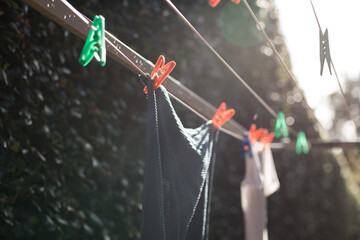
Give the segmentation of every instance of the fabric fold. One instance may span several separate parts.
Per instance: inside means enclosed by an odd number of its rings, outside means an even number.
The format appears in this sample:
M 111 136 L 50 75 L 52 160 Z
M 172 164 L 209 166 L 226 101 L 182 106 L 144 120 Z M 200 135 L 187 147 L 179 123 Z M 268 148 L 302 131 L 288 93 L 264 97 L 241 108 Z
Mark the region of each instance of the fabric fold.
M 147 132 L 147 152 L 143 195 L 141 239 L 167 239 L 172 240 L 181 239 L 207 239 L 207 231 L 208 217 L 215 151 L 214 146 L 219 132 L 214 130 L 211 120 L 195 129 L 185 128 L 176 114 L 166 90 L 162 85 L 154 92 L 151 78 L 148 78 L 148 109 Z
M 245 170 L 245 176 L 241 184 L 241 203 L 244 215 L 245 225 L 245 240 L 268 240 L 267 223 L 267 205 L 266 198 L 278 190 L 280 186 L 275 167 L 271 150 L 269 146 L 264 147 L 263 144 L 258 143 L 252 144 L 248 140 L 248 135 L 244 134 L 244 138 L 248 141 L 249 146 L 248 151 L 244 152 L 246 169 Z

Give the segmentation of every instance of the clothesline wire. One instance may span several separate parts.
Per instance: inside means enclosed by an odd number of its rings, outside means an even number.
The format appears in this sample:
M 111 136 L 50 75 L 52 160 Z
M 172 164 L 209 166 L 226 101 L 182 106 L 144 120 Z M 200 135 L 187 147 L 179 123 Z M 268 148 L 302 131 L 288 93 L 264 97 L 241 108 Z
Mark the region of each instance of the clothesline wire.
M 198 112 L 190 106 L 182 101 L 178 98 L 177 97 L 170 93 L 168 94 L 170 95 L 175 99 L 186 107 L 198 116 L 205 121 L 206 121 L 210 120 L 208 119 L 200 113 Z M 231 131 L 226 129 L 227 128 L 220 127 L 220 130 L 229 135 L 241 141 L 244 139 L 243 136 Z
M 144 76 L 146 76 L 146 74 L 132 61 L 121 51 L 116 47 L 115 46 L 114 44 L 109 41 L 111 40 L 108 40 L 105 36 L 105 41 L 109 44 L 119 53 L 126 59 L 129 64 L 130 64 L 136 69 Z
M 125 58 L 127 62 L 140 72 L 142 75 L 146 76 L 146 74 L 132 61 L 122 52 L 117 48 L 105 37 L 105 41 L 113 47 L 119 53 Z M 184 102 L 182 101 L 174 95 L 170 93 L 168 94 L 175 99 L 191 111 L 205 121 L 209 120 L 208 119 L 200 113 Z M 224 128 L 221 128 L 221 131 L 241 141 L 243 140 L 243 136 L 240 135 L 228 130 Z
M 68 2 L 64 1 L 56 0 L 56 4 L 57 8 L 47 8 L 47 2 L 41 0 L 23 0 L 28 4 L 49 18 L 75 34 L 81 38 L 86 39 L 86 34 L 83 27 L 91 24 L 91 20 L 87 18 L 79 12 L 72 6 Z M 110 33 L 106 31 L 106 33 L 110 38 L 105 41 L 111 46 L 110 50 L 116 51 L 116 53 L 120 53 L 121 57 L 117 56 L 117 54 L 108 54 L 125 67 L 134 72 L 140 73 L 144 75 L 148 68 L 152 66 L 149 61 L 144 58 L 139 54 L 132 50 Z M 360 142 L 317 142 L 311 140 L 307 142 L 314 148 L 331 148 L 335 147 L 350 148 L 360 147 Z M 182 100 L 183 94 L 178 97 L 169 92 L 170 95 L 205 121 L 209 119 L 204 115 L 209 115 L 206 113 L 203 114 L 196 110 L 196 105 L 192 106 Z M 244 137 L 230 128 L 228 129 L 221 127 L 220 130 L 241 141 Z M 276 149 L 293 149 L 295 142 L 291 142 L 289 143 L 272 143 Z M 200 97 L 197 101 L 201 101 L 201 106 L 205 107 L 212 106 Z M 182 91 L 191 91 L 181 86 L 181 84 L 176 82 L 176 83 L 179 88 L 183 88 Z M 66 15 L 73 16 L 73 18 L 62 18 Z M 169 76 L 168 80 L 173 83 L 174 79 Z M 130 60 L 130 58 L 136 59 L 136 63 Z M 238 126 L 244 129 L 241 125 L 236 122 Z M 140 67 L 145 68 L 141 71 Z M 110 41 L 114 41 L 114 44 Z M 244 130 L 239 131 L 243 132 Z
M 259 102 L 274 118 L 278 118 L 276 113 L 259 95 L 248 85 L 244 79 L 239 76 L 235 71 L 220 55 L 205 39 L 176 7 L 171 1 L 172 0 L 165 0 L 169 5 L 176 13 L 186 24 L 200 39 L 211 51 L 224 65 L 246 88 Z M 288 127 L 290 132 L 295 136 L 297 135 L 297 131 L 295 130 L 290 127 Z
M 346 98 L 341 84 L 336 70 L 332 60 L 331 58 L 330 62 L 331 60 L 331 65 L 335 74 L 338 85 L 342 96 L 343 96 L 344 100 L 347 110 L 349 117 L 354 123 L 356 127 L 356 121 L 354 121 L 351 115 L 351 112 L 350 107 Z
M 330 59 L 330 63 L 332 68 L 333 68 L 338 85 L 342 96 L 344 100 L 345 104 L 349 117 L 354 123 L 357 128 L 357 124 L 355 120 L 353 120 L 351 113 L 350 107 L 344 93 L 343 88 L 341 84 L 340 80 L 334 65 L 334 64 L 331 57 Z M 325 37 L 322 30 L 317 14 L 314 6 L 312 0 L 310 0 L 311 5 L 313 10 L 314 15 L 319 29 L 321 37 L 321 41 L 325 41 Z M 357 131 L 355 131 L 356 133 L 357 136 Z
M 260 23 L 251 9 L 246 0 L 243 0 L 245 4 L 254 18 L 268 42 L 271 46 L 277 55 L 280 61 L 286 70 L 296 86 L 297 86 L 295 79 L 278 52 L 272 42 L 263 29 Z M 238 75 L 230 66 L 211 46 L 202 36 L 179 11 L 180 14 L 192 29 L 209 48 L 212 49 L 213 53 L 219 57 L 222 62 L 227 65 L 229 69 L 237 75 Z M 122 52 L 116 47 L 105 37 L 105 41 L 113 47 L 120 54 L 125 58 L 127 62 L 140 72 L 143 76 L 147 75 L 132 61 Z M 169 93 L 172 97 L 181 103 L 190 110 L 205 121 L 208 119 L 200 113 L 182 101 L 173 94 Z M 266 104 L 270 109 L 273 113 L 269 112 L 276 118 L 276 112 L 271 109 L 261 97 L 257 95 L 257 93 L 248 86 L 246 82 L 239 76 L 239 77 L 247 88 L 249 88 L 249 91 L 254 92 L 255 96 L 259 98 L 258 100 L 260 100 Z M 242 141 L 243 137 L 233 132 L 226 129 L 222 128 L 222 131 Z M 317 22 L 319 23 L 318 19 L 316 15 L 314 7 L 313 7 Z M 337 76 L 336 71 L 333 65 L 336 76 Z M 339 83 L 341 91 L 342 89 L 340 83 Z M 176 7 L 170 2 L 176 9 L 178 11 Z M 318 122 L 321 127 L 323 126 Z M 321 30 L 320 24 L 319 26 L 320 30 Z M 302 98 L 306 101 L 304 97 Z M 168 1 L 170 0 L 165 0 Z
M 132 66 L 136 69 L 143 75 L 147 75 L 132 61 L 109 40 L 105 37 L 105 41 L 109 44 Z M 204 42 L 209 48 L 213 50 L 215 55 L 219 56 L 222 61 L 237 75 L 236 73 L 227 63 L 210 45 L 194 27 L 190 24 L 184 16 L 184 19 L 188 24 L 197 34 Z M 208 120 L 207 118 L 187 104 L 182 101 L 174 95 L 170 93 L 168 94 L 181 103 L 191 111 L 202 119 L 206 121 Z M 221 128 L 222 131 L 235 138 L 239 140 L 243 140 L 243 136 L 242 136 L 224 128 Z M 281 62 L 283 62 L 285 67 L 290 75 L 291 75 L 291 73 L 286 66 L 278 52 L 275 49 Z M 244 84 L 250 88 L 249 90 L 253 91 L 260 99 L 262 101 L 268 106 L 257 93 L 253 90 L 244 82 Z M 346 144 L 346 142 L 336 142 L 334 143 L 323 143 L 326 144 Z M 270 44 L 275 48 L 268 36 L 266 35 L 266 38 L 269 39 Z M 258 24 L 264 33 L 266 34 L 263 30 L 259 22 Z M 274 113 L 276 112 L 274 111 L 269 107 Z M 319 122 L 320 126 L 322 125 Z M 247 7 L 248 5 L 246 1 Z M 241 79 L 240 75 L 239 78 Z M 244 81 L 243 79 L 241 80 Z M 276 118 L 276 113 L 275 116 Z
M 169 5 L 190 28 L 200 39 L 212 52 L 225 66 L 232 73 L 250 92 L 269 112 L 272 116 L 276 118 L 277 116 L 276 112 L 252 89 L 233 69 L 220 55 L 204 38 L 193 26 L 184 16 L 176 7 L 170 0 L 165 0 Z
M 327 135 L 328 135 L 327 131 L 322 125 L 315 115 L 312 108 L 309 105 L 302 90 L 298 85 L 298 84 L 294 75 L 285 62 L 275 47 L 273 43 L 265 31 L 261 23 L 251 8 L 247 1 L 248 0 L 243 0 L 244 3 L 252 17 L 258 26 L 260 31 L 274 52 L 281 64 L 284 68 L 286 71 L 296 89 L 299 91 L 306 106 L 310 112 L 312 117 Z
M 318 17 L 316 13 L 315 8 L 313 4 L 312 0 L 310 0 L 311 5 L 317 22 L 317 24 L 322 35 L 322 30 Z
M 142 70 L 127 56 L 114 45 L 109 39 L 105 37 L 105 41 L 123 57 L 127 63 L 128 63 L 138 71 L 141 75 L 146 76 L 146 73 Z M 197 111 L 192 107 L 173 94 L 169 92 L 168 92 L 170 96 L 176 100 L 199 117 L 205 121 L 206 121 L 210 120 L 208 119 L 202 114 Z M 238 134 L 223 127 L 220 127 L 220 130 L 229 135 L 241 141 L 243 140 L 243 136 Z M 82 18 L 89 22 L 91 22 L 91 20 L 77 11 L 73 11 L 79 16 L 82 20 Z M 95 27 L 91 26 L 92 30 L 96 30 Z M 244 127 L 240 125 L 240 126 L 244 128 Z

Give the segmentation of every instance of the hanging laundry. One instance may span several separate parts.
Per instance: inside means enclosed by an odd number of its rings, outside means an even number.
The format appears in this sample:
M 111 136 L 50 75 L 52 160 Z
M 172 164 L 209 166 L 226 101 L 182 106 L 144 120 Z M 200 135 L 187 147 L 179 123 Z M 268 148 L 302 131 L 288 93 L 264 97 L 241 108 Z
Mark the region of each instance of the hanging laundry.
M 171 103 L 166 90 L 162 85 L 154 92 L 152 79 L 148 75 L 148 111 L 147 134 L 147 154 L 143 195 L 141 237 L 143 239 L 169 240 L 186 239 L 207 239 L 208 220 L 215 151 L 214 146 L 217 138 L 218 132 L 210 121 L 195 129 L 184 128 Z
M 264 189 L 264 193 L 266 197 L 270 196 L 280 188 L 280 183 L 277 174 L 275 166 L 273 157 L 270 146 L 268 145 L 264 147 L 261 143 L 258 143 L 259 148 L 260 146 L 259 157 L 260 163 L 262 168 L 262 172 L 264 177 L 264 183 L 263 181 Z
M 244 179 L 241 184 L 241 203 L 244 215 L 245 223 L 245 240 L 268 240 L 267 225 L 267 215 L 266 198 L 279 189 L 280 184 L 277 176 L 270 148 L 267 144 L 264 149 L 264 144 L 257 143 L 251 144 L 247 134 L 244 134 L 245 144 L 243 142 L 242 150 L 247 149 L 244 153 L 245 157 L 246 170 Z

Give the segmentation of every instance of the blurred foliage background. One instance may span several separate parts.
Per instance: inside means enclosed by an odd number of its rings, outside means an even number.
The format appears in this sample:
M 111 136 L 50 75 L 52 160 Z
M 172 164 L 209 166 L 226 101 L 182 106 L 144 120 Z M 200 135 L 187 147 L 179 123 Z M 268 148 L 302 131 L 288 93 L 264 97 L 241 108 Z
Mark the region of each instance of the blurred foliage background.
M 85 69 L 77 62 L 84 42 L 18 0 L 0 0 L 0 235 L 0 239 L 140 239 L 141 199 L 145 159 L 146 100 L 137 76 L 109 58 L 104 69 L 94 60 Z M 272 129 L 275 121 L 219 62 L 170 9 L 164 1 L 146 0 L 92 1 L 70 1 L 77 9 L 91 19 L 96 13 L 106 17 L 106 29 L 146 58 L 154 62 L 160 54 L 177 62 L 173 76 L 216 107 L 223 101 L 236 110 L 235 120 L 247 127 L 254 122 L 260 127 Z M 297 156 L 293 150 L 273 153 L 282 189 L 268 199 L 269 239 L 360 239 L 360 219 L 358 197 L 359 182 L 347 180 L 355 178 L 358 152 L 338 153 L 313 151 L 310 155 Z M 216 8 L 210 8 L 206 0 L 173 0 L 190 21 L 248 83 L 277 111 L 283 111 L 296 130 L 304 130 L 310 139 L 319 137 L 314 120 L 309 117 L 300 94 L 296 91 L 260 35 L 243 5 L 237 6 L 225 0 Z M 218 146 L 210 220 L 210 239 L 244 239 L 243 219 L 240 202 L 240 183 L 244 175 L 244 162 L 239 156 L 241 142 L 221 133 Z M 278 27 L 276 8 L 272 0 L 248 1 L 256 13 L 266 25 L 266 30 L 280 52 L 286 56 L 286 47 Z M 196 127 L 203 121 L 174 101 L 176 109 L 185 126 Z

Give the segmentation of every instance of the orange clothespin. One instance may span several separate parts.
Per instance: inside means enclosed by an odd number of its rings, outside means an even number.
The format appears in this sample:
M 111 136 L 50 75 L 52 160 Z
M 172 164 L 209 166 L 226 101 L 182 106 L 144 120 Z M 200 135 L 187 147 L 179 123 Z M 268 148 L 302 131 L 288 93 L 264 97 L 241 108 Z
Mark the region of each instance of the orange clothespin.
M 250 127 L 248 137 L 249 135 L 249 139 L 251 143 L 252 144 L 253 144 L 260 139 L 260 138 L 263 134 L 264 129 L 260 128 L 261 129 L 256 129 L 256 125 L 254 124 L 253 123 Z
M 208 1 L 210 6 L 212 7 L 216 7 L 221 0 L 210 0 Z
M 212 7 L 216 7 L 221 0 L 210 0 L 208 1 L 210 6 Z M 236 4 L 239 4 L 241 1 L 242 0 L 230 0 Z
M 155 82 L 154 83 L 154 90 L 156 90 L 175 67 L 176 65 L 177 64 L 173 61 L 170 62 L 165 65 L 165 59 L 163 55 L 160 55 L 151 74 L 151 78 L 153 78 Z M 147 94 L 147 86 L 145 86 L 143 91 L 144 91 L 145 94 Z M 162 75 L 158 76 L 158 72 L 162 73 L 160 74 Z
M 230 109 L 226 110 L 226 105 L 223 101 L 223 103 L 221 103 L 219 107 L 212 120 L 215 129 L 217 129 L 221 127 L 221 126 L 231 118 L 232 118 L 235 113 L 235 111 L 234 109 Z
M 266 148 L 273 140 L 275 136 L 275 134 L 273 133 L 268 133 L 268 130 L 263 130 L 263 133 L 261 137 L 260 138 L 260 142 L 264 144 L 264 148 Z

